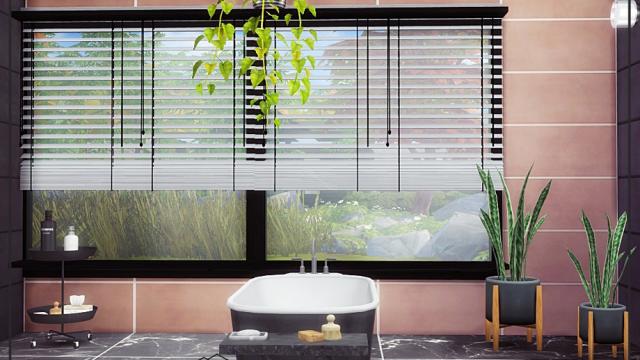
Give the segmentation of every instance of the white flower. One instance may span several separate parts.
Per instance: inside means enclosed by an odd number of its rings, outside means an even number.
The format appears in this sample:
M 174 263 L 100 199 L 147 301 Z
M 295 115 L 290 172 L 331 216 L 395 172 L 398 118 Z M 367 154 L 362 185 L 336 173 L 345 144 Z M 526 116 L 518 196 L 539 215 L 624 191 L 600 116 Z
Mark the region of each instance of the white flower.
M 338 204 L 342 204 L 344 201 L 345 200 L 340 200 L 339 199 Z
M 420 216 L 416 216 L 412 219 L 414 219 L 414 221 L 418 221 L 422 218 Z

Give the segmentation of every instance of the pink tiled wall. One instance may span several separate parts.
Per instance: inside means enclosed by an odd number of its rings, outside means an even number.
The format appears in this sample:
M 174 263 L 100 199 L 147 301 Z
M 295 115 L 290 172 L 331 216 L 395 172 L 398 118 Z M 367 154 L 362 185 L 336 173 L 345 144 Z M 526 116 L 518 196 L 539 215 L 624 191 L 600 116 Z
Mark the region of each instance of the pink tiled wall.
M 412 5 L 442 3 L 502 3 L 510 7 L 504 23 L 505 69 L 505 175 L 510 186 L 518 187 L 530 163 L 536 163 L 530 188 L 533 195 L 549 178 L 555 181 L 545 211 L 550 216 L 532 246 L 528 266 L 529 275 L 541 277 L 545 286 L 545 334 L 573 334 L 575 330 L 575 308 L 585 297 L 565 252 L 566 247 L 575 249 L 581 258 L 585 258 L 584 240 L 577 214 L 583 208 L 592 219 L 601 241 L 605 230 L 604 214 L 616 214 L 615 46 L 614 33 L 608 22 L 610 1 L 593 0 L 313 0 L 317 6 L 357 6 Z M 69 294 L 75 289 L 102 306 L 91 326 L 94 330 L 115 331 L 171 331 L 220 332 L 230 330 L 229 312 L 225 305 L 226 298 L 242 284 L 242 280 L 99 280 L 70 283 Z M 483 282 L 427 281 L 380 281 L 381 305 L 379 318 L 381 333 L 410 334 L 476 334 L 482 332 L 484 299 Z M 75 6 L 203 6 L 207 0 L 28 0 L 28 7 Z M 26 307 L 54 298 L 58 288 L 48 280 L 26 280 Z M 26 322 L 27 331 L 39 328 Z

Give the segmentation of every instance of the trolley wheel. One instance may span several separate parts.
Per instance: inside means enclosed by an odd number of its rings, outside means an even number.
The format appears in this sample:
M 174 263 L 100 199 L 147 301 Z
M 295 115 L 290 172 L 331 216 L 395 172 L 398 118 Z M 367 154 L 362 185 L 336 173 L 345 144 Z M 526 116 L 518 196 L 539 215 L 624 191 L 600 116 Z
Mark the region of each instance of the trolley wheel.
M 87 337 L 87 338 L 89 341 L 92 340 L 93 337 L 91 332 L 88 332 Z
M 37 346 L 37 342 L 34 340 L 33 339 L 30 343 L 30 347 L 33 349 L 35 349 Z
M 74 341 L 73 344 L 73 348 L 75 349 L 77 349 L 81 346 L 80 345 L 79 341 Z

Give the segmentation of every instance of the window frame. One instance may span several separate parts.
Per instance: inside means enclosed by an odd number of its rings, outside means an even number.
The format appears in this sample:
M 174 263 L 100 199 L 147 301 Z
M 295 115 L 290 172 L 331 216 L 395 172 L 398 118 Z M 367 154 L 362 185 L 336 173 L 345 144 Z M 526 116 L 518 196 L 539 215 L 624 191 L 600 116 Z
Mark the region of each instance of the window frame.
M 65 264 L 65 276 L 83 278 L 249 278 L 262 275 L 297 272 L 299 261 L 268 261 L 266 253 L 266 191 L 246 191 L 247 206 L 246 217 L 246 260 L 92 260 L 69 262 Z M 329 264 L 331 271 L 365 276 L 377 279 L 434 280 L 480 280 L 496 274 L 496 260 L 492 251 L 491 261 L 334 261 Z M 24 269 L 24 277 L 53 277 L 61 275 L 59 263 L 24 260 L 20 262 Z M 32 242 L 32 191 L 24 191 L 23 228 L 30 230 L 23 232 L 23 258 L 27 260 L 27 251 Z M 502 214 L 502 191 L 498 191 L 498 202 L 500 214 Z M 317 261 L 323 262 L 324 258 Z
M 266 191 L 247 191 L 246 232 L 246 261 L 172 260 L 94 260 L 70 262 L 65 264 L 65 276 L 83 278 L 246 278 L 269 274 L 297 272 L 299 261 L 268 261 L 266 254 Z M 496 257 L 491 255 L 491 261 L 337 261 L 330 264 L 331 271 L 366 276 L 377 279 L 432 280 L 480 280 L 496 274 Z M 30 26 L 54 27 L 61 22 L 91 22 L 88 26 L 99 26 L 94 22 L 156 20 L 165 22 L 170 21 L 186 26 L 180 20 L 191 20 L 206 25 L 206 12 L 199 9 L 151 9 L 139 10 L 128 9 L 124 10 L 22 10 L 12 12 L 13 17 L 24 22 L 31 22 Z M 509 7 L 497 5 L 457 6 L 437 6 L 357 8 L 357 18 L 380 19 L 394 18 L 405 19 L 418 19 L 426 24 L 431 19 L 446 19 L 453 24 L 464 22 L 476 22 L 491 18 L 503 18 Z M 53 277 L 60 275 L 60 264 L 53 262 L 39 262 L 24 260 L 13 265 L 24 267 L 24 277 Z M 27 250 L 32 242 L 32 191 L 23 191 L 23 258 L 27 260 Z M 349 8 L 322 8 L 323 17 L 333 20 L 354 19 L 354 10 Z M 252 15 L 253 10 L 234 10 L 230 19 L 245 19 Z M 498 191 L 499 212 L 502 214 L 502 191 Z M 326 26 L 331 20 L 322 22 Z

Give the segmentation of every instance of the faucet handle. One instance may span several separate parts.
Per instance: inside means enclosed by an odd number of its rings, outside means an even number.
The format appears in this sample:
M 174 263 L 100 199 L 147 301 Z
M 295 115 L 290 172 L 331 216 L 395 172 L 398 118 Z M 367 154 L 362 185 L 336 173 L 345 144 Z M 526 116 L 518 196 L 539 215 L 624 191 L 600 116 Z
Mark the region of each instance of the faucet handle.
M 329 272 L 328 261 L 336 261 L 336 259 L 334 258 L 325 258 L 325 263 L 323 268 L 323 272 L 324 274 L 328 274 Z
M 307 271 L 305 271 L 304 260 L 302 258 L 298 257 L 290 259 L 293 261 L 300 261 L 299 273 L 302 274 L 303 274 Z

